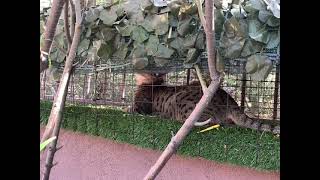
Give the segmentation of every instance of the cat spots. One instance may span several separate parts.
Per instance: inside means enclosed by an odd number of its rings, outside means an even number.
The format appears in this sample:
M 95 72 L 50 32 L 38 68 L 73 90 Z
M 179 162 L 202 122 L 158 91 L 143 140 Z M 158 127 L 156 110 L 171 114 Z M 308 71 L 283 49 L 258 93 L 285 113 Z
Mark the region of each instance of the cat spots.
M 141 114 L 159 114 L 164 117 L 184 122 L 194 109 L 202 96 L 202 89 L 188 86 L 166 86 L 162 84 L 164 80 L 158 81 L 154 79 L 157 84 L 163 86 L 153 86 L 147 83 L 153 78 L 149 78 L 144 75 L 145 82 L 142 78 L 138 83 L 150 86 L 138 86 L 134 96 L 135 111 Z M 263 129 L 265 131 L 280 132 L 280 125 L 274 126 L 270 126 L 262 124 L 246 116 L 240 109 L 237 103 L 227 92 L 222 89 L 218 89 L 211 102 L 209 102 L 208 106 L 204 111 L 199 120 L 201 121 L 205 121 L 211 117 L 221 124 L 235 124 L 239 126 L 259 130 Z M 140 102 L 143 99 L 153 103 Z

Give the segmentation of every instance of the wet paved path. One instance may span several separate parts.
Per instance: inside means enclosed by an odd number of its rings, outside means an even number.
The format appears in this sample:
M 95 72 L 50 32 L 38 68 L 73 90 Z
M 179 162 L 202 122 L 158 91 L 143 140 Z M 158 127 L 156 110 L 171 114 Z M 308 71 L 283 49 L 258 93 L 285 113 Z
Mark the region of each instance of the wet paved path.
M 160 155 L 160 151 L 144 149 L 128 144 L 116 143 L 110 140 L 99 137 L 91 136 L 64 130 L 61 130 L 58 145 L 63 145 L 62 149 L 57 152 L 55 156 L 55 162 L 59 163 L 51 170 L 50 180 L 141 180 L 149 169 Z M 277 180 L 281 178 L 279 172 L 262 172 L 232 165 L 227 165 L 197 158 L 190 158 L 174 155 L 160 173 L 156 180 Z M 42 172 L 45 160 L 43 156 L 40 162 Z M 44 128 L 40 128 L 40 135 L 42 135 Z

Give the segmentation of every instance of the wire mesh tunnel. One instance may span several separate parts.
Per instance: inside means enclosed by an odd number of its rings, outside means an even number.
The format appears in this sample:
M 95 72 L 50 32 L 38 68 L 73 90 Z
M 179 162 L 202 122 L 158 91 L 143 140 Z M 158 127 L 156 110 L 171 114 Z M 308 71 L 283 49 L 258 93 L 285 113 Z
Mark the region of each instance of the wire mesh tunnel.
M 129 65 L 124 67 L 94 71 L 89 68 L 76 69 L 71 78 L 68 91 L 67 102 L 63 118 L 63 128 L 112 139 L 117 141 L 129 143 L 148 148 L 163 150 L 171 138 L 173 133 L 177 132 L 181 125 L 178 121 L 163 119 L 156 116 L 145 116 L 135 113 L 129 113 L 122 111 L 133 105 L 134 95 L 136 88 L 133 68 Z M 261 169 L 278 170 L 280 165 L 280 140 L 267 133 L 259 133 L 248 129 L 232 128 L 224 128 L 206 133 L 197 133 L 201 128 L 197 127 L 190 134 L 179 149 L 178 153 L 191 156 L 201 157 L 217 161 L 228 162 Z M 277 59 L 272 60 L 273 65 L 273 69 L 265 80 L 256 82 L 251 80 L 250 76 L 245 73 L 245 61 L 240 59 L 230 60 L 225 67 L 225 78 L 221 87 L 226 91 L 235 99 L 238 104 L 247 115 L 254 118 L 280 120 L 280 74 L 279 70 L 280 64 Z M 45 124 L 49 116 L 53 98 L 58 86 L 58 81 L 53 80 L 51 72 L 46 71 L 40 75 L 40 94 L 41 112 L 40 123 Z M 170 72 L 166 74 L 166 84 L 177 86 L 186 85 L 197 79 L 197 77 L 194 69 L 174 67 Z M 200 86 L 193 88 L 202 88 Z

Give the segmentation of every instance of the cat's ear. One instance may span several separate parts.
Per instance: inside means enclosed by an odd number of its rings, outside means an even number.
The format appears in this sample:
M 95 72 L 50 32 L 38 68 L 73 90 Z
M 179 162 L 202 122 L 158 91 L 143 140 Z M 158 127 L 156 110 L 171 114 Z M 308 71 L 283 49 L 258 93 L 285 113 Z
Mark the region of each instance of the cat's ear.
M 136 72 L 135 77 L 136 83 L 137 85 L 141 85 L 146 81 L 146 77 L 145 74 L 141 73 L 137 74 Z

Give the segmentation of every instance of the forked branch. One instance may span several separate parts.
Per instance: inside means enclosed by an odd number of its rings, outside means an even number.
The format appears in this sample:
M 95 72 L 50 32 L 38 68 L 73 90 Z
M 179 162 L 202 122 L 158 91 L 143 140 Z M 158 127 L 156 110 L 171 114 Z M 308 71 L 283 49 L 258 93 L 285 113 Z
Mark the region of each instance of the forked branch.
M 209 86 L 205 91 L 199 102 L 196 106 L 194 110 L 187 119 L 175 136 L 173 136 L 170 142 L 165 149 L 154 165 L 153 165 L 144 178 L 144 180 L 149 180 L 154 179 L 159 173 L 173 154 L 176 152 L 182 142 L 190 132 L 194 126 L 195 122 L 199 119 L 204 110 L 208 105 L 214 95 L 218 89 L 220 85 L 220 75 L 216 69 L 216 63 L 215 56 L 214 51 L 215 53 L 214 34 L 214 30 L 212 24 L 214 23 L 213 0 L 205 0 L 205 11 L 206 19 L 205 17 L 206 23 L 205 28 L 206 36 L 206 40 L 208 56 L 208 64 L 210 75 L 212 80 Z
M 49 118 L 48 123 L 42 137 L 41 142 L 43 142 L 47 139 L 52 136 L 58 137 L 51 143 L 47 156 L 44 175 L 43 174 L 42 180 L 48 180 L 52 166 L 53 157 L 56 151 L 56 146 L 59 134 L 65 102 L 67 94 L 68 86 L 73 67 L 73 61 L 76 55 L 76 51 L 80 40 L 82 19 L 81 14 L 80 4 L 79 0 L 75 0 L 76 18 L 75 33 L 72 42 L 69 54 L 65 62 L 64 70 L 60 82 L 59 87 L 54 100 L 51 112 Z

